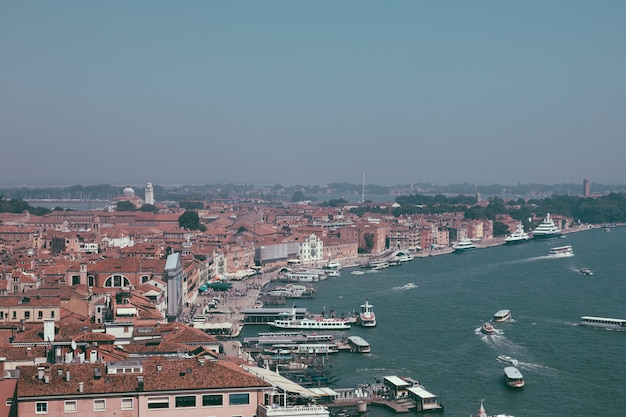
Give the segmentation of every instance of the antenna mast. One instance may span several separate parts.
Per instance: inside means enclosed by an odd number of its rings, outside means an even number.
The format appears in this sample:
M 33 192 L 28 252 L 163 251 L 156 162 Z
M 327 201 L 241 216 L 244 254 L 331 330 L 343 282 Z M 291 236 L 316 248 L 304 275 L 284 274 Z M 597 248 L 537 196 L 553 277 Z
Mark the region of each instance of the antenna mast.
M 365 173 L 363 170 L 362 183 L 362 193 L 361 202 L 363 205 L 364 201 L 364 191 L 365 177 Z

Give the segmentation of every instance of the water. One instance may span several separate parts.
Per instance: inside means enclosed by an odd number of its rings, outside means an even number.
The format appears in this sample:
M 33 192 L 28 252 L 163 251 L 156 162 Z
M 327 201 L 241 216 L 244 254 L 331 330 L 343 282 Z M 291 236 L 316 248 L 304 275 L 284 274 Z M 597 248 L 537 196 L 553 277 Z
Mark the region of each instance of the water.
M 371 344 L 372 353 L 364 355 L 340 353 L 331 357 L 334 374 L 341 378 L 334 387 L 343 388 L 370 383 L 389 375 L 409 376 L 419 380 L 428 390 L 438 395 L 447 416 L 475 416 L 482 398 L 489 413 L 507 413 L 516 416 L 624 416 L 626 408 L 624 348 L 626 344 L 626 332 L 609 331 L 578 326 L 579 317 L 585 315 L 625 318 L 626 264 L 623 260 L 623 248 L 626 244 L 626 228 L 615 228 L 609 233 L 597 229 L 567 235 L 565 239 L 489 248 L 470 254 L 454 254 L 416 259 L 400 266 L 361 275 L 350 275 L 350 269 L 344 269 L 340 278 L 332 278 L 317 284 L 318 294 L 315 299 L 299 300 L 298 307 L 306 307 L 312 314 L 333 309 L 338 313 L 356 310 L 367 298 L 374 307 L 379 324 L 374 328 L 355 327 L 338 335 L 360 335 Z M 503 364 L 496 359 L 501 353 L 517 358 L 527 385 L 521 390 L 509 389 L 503 382 Z M 478 327 L 500 309 L 510 309 L 513 317 L 511 322 L 495 325 L 497 332 L 493 337 L 482 334 Z M 550 247 L 571 244 L 576 255 L 571 258 L 552 259 L 546 257 Z M 268 329 L 264 326 L 246 326 L 242 338 Z M 370 415 L 395 415 L 389 410 L 376 408 Z M 577 270 L 586 266 L 594 272 L 593 276 L 582 275 Z M 407 283 L 415 283 L 415 288 L 405 289 Z

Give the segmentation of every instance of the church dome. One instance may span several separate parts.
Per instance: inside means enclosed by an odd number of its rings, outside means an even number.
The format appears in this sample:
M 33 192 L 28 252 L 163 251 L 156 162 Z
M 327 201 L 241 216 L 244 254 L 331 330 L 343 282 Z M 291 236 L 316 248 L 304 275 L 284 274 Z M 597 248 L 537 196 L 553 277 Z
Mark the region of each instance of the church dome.
M 124 187 L 123 194 L 125 196 L 134 196 L 135 194 L 134 190 L 129 186 L 131 185 L 127 185 L 125 189 Z

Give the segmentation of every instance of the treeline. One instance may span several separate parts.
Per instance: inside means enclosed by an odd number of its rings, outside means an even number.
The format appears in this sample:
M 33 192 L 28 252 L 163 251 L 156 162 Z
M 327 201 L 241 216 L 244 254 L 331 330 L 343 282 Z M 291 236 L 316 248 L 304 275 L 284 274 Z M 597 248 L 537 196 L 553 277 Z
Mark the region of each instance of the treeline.
M 498 214 L 507 214 L 523 223 L 528 227 L 531 223 L 527 220 L 534 215 L 543 217 L 548 213 L 557 214 L 573 218 L 576 222 L 596 224 L 607 223 L 619 223 L 626 222 L 626 193 L 611 193 L 607 195 L 595 198 L 585 198 L 574 196 L 554 196 L 543 199 L 533 199 L 526 201 L 522 198 L 505 202 L 501 197 L 491 197 L 485 206 L 475 204 L 476 200 L 465 196 L 447 197 L 442 195 L 428 196 L 419 195 L 397 197 L 396 202 L 401 206 L 392 209 L 392 214 L 396 217 L 409 214 L 437 214 L 453 212 L 463 212 L 466 219 L 489 219 L 494 220 Z
M 44 215 L 50 212 L 51 210 L 41 207 L 34 207 L 30 206 L 27 202 L 21 199 L 12 199 L 8 200 L 4 199 L 2 195 L 0 195 L 0 213 L 21 213 L 28 212 L 35 215 Z

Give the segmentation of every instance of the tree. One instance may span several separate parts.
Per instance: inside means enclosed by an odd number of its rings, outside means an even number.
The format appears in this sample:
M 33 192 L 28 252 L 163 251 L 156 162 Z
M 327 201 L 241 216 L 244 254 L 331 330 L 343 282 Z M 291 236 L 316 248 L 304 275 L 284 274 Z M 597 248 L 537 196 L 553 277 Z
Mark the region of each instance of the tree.
M 116 211 L 121 212 L 129 212 L 136 211 L 136 207 L 135 206 L 132 202 L 128 201 L 122 201 L 116 204 Z
M 179 227 L 189 230 L 197 230 L 204 231 L 205 229 L 204 225 L 201 224 L 198 213 L 195 211 L 185 211 L 179 218 Z
M 147 212 L 158 213 L 159 209 L 153 205 L 149 204 L 145 204 L 141 206 L 139 211 L 143 212 Z

